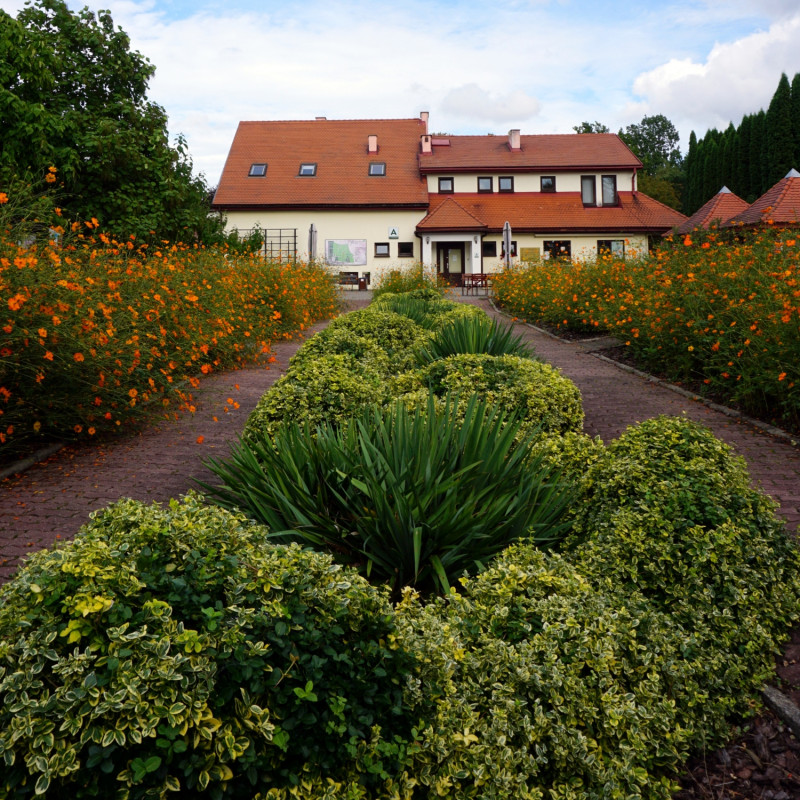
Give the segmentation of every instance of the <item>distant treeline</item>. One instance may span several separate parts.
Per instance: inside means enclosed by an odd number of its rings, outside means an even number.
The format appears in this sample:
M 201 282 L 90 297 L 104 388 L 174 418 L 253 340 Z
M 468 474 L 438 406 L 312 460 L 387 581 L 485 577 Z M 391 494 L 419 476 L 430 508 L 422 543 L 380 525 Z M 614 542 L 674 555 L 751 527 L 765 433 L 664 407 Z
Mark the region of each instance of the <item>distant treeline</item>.
M 683 209 L 689 216 L 725 186 L 748 202 L 753 202 L 793 168 L 800 169 L 800 73 L 795 74 L 791 83 L 784 72 L 767 110 L 745 115 L 737 128 L 731 123 L 724 132 L 712 128 L 699 140 L 692 130 L 688 152 L 684 161 L 685 179 Z

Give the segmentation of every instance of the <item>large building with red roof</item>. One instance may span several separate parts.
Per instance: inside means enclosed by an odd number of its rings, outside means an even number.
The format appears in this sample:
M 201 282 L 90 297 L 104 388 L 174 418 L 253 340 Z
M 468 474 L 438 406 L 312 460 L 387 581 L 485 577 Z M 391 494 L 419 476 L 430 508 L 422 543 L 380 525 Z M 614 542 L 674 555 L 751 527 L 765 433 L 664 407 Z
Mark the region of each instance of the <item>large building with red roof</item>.
M 511 259 L 533 261 L 554 257 L 588 258 L 604 252 L 626 255 L 647 253 L 649 236 L 660 235 L 682 224 L 687 217 L 637 191 L 637 172 L 643 165 L 616 134 L 522 135 L 514 129 L 506 136 L 466 136 L 429 134 L 427 112 L 418 118 L 391 120 L 331 120 L 243 122 L 238 127 L 214 200 L 214 208 L 226 214 L 229 229 L 266 231 L 268 254 L 294 249 L 299 257 L 321 258 L 340 270 L 371 274 L 417 260 L 430 265 L 457 284 L 463 274 L 494 272 L 504 264 L 503 230 L 508 222 Z

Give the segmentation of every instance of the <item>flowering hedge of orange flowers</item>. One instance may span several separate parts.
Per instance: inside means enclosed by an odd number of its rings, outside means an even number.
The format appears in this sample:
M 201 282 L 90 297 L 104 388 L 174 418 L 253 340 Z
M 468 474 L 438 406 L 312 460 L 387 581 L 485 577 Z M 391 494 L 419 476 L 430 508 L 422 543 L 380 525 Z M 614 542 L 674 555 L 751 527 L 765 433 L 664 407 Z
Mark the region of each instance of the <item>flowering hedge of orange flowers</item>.
M 494 285 L 498 303 L 518 317 L 557 328 L 578 331 L 608 331 L 626 343 L 643 366 L 675 380 L 705 388 L 708 393 L 759 417 L 772 419 L 796 430 L 800 424 L 800 230 L 768 229 L 721 234 L 713 231 L 666 242 L 646 258 L 625 261 L 604 256 L 586 263 L 545 262 L 511 269 L 496 277 Z
M 49 243 L 20 244 L 14 233 L 0 230 L 0 455 L 16 452 L 37 437 L 85 437 L 125 427 L 162 408 L 167 414 L 191 405 L 191 392 L 203 374 L 239 366 L 269 353 L 271 341 L 290 337 L 317 320 L 331 316 L 336 310 L 336 290 L 324 268 L 316 265 L 268 263 L 258 256 L 233 254 L 221 248 L 162 243 L 161 247 L 111 239 L 92 220 L 66 231 L 58 227 Z

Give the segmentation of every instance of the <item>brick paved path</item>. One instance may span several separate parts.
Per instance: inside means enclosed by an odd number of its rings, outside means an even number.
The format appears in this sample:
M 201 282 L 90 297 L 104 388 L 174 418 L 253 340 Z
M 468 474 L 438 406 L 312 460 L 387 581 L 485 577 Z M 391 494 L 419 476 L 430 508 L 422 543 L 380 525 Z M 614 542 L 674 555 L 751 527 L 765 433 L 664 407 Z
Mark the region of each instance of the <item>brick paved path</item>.
M 194 415 L 160 425 L 131 438 L 98 447 L 68 448 L 20 475 L 3 481 L 0 487 L 0 581 L 9 578 L 26 553 L 72 537 L 91 512 L 125 496 L 149 502 L 164 501 L 192 489 L 191 477 L 210 477 L 200 461 L 209 455 L 226 456 L 228 444 L 234 440 L 262 393 L 272 385 L 302 342 L 276 344 L 274 352 L 278 360 L 271 369 L 253 368 L 207 377 L 201 385 Z M 587 352 L 585 343 L 559 341 L 521 324 L 518 329 L 545 360 L 560 368 L 581 389 L 586 415 L 585 431 L 606 441 L 615 438 L 628 425 L 659 414 L 685 414 L 705 424 L 747 459 L 754 480 L 781 503 L 781 512 L 793 531 L 800 522 L 800 449 L 637 376 L 629 374 Z M 367 303 L 371 293 L 350 293 L 347 298 L 351 309 Z M 479 305 L 493 316 L 497 316 L 485 298 L 454 298 Z M 312 332 L 325 326 L 321 322 Z

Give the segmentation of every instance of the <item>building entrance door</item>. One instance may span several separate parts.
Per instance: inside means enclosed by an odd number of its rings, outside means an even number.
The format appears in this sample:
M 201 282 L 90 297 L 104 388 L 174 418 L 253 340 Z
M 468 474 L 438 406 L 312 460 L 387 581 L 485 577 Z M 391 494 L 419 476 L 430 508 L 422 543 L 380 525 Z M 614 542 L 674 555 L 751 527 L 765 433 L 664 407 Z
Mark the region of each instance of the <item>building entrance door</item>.
M 443 276 L 447 282 L 453 285 L 461 285 L 462 277 L 464 269 L 464 243 L 457 243 L 444 242 L 439 244 L 438 251 L 438 262 L 439 271 Z

